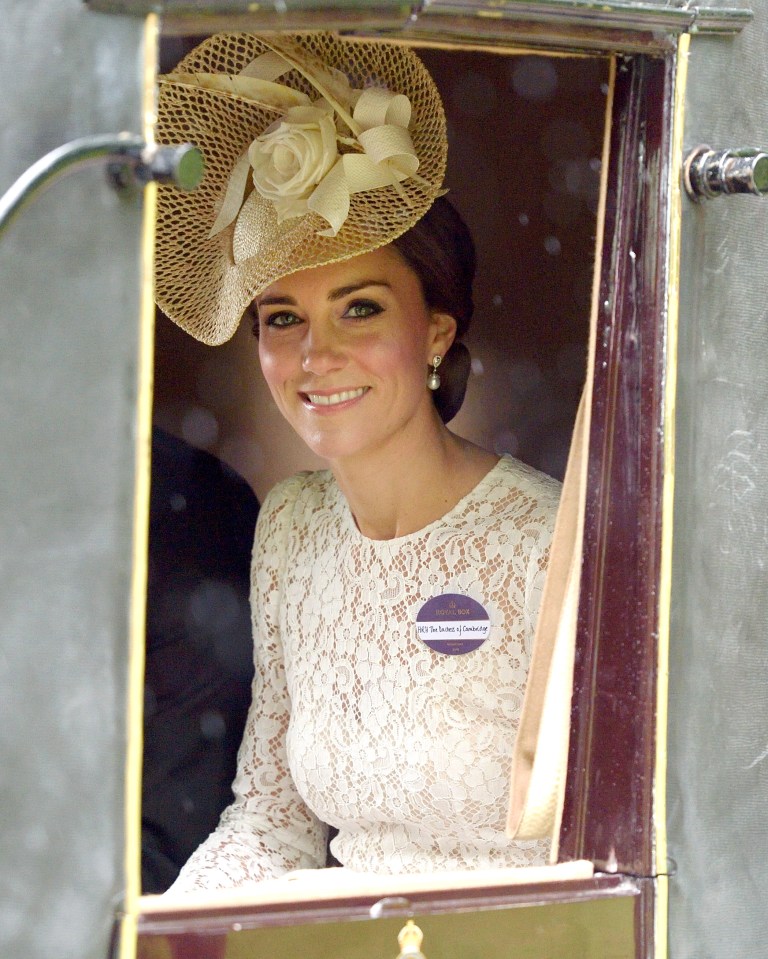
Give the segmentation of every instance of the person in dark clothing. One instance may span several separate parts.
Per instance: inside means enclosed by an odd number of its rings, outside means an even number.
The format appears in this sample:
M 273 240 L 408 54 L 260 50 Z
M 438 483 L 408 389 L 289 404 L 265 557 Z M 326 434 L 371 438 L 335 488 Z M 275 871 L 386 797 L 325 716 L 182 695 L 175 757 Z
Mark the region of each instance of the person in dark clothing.
M 142 821 L 142 892 L 159 893 L 167 889 L 198 844 L 215 828 L 222 810 L 232 801 L 231 784 L 250 700 L 253 672 L 249 593 L 251 548 L 259 504 L 249 486 L 240 476 L 216 458 L 157 428 L 153 431 L 147 610 Z

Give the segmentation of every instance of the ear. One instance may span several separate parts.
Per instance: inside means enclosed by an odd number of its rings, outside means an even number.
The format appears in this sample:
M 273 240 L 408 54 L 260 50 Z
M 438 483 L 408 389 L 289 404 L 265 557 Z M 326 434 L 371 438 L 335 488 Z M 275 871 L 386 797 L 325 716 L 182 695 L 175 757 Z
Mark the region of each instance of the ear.
M 428 366 L 435 355 L 445 356 L 453 343 L 455 338 L 457 326 L 456 320 L 449 314 L 432 310 L 431 315 L 429 352 L 427 359 Z

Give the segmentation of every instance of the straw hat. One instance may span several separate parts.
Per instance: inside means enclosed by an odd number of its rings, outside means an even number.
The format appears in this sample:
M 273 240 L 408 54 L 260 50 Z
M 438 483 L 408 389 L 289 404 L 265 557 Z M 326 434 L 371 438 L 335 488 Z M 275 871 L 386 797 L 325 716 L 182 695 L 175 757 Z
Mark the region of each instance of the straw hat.
M 160 187 L 158 204 L 155 278 L 157 304 L 179 325 L 204 343 L 219 344 L 231 338 L 252 299 L 277 279 L 298 270 L 344 260 L 391 242 L 415 224 L 442 192 L 447 150 L 445 117 L 439 94 L 424 65 L 410 49 L 388 43 L 346 40 L 328 32 L 262 37 L 244 33 L 211 36 L 183 59 L 174 72 L 160 78 L 157 136 L 159 143 L 193 142 L 201 149 L 207 170 L 201 186 L 191 194 Z

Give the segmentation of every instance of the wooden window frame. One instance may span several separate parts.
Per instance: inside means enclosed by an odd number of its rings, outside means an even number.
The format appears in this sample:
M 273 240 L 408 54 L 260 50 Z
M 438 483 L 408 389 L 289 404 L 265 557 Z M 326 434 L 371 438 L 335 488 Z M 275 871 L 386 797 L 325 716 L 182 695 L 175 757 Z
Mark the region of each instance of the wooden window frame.
M 676 55 L 655 56 L 639 55 L 620 61 L 615 83 L 595 352 L 583 558 L 566 797 L 560 836 L 560 859 L 590 859 L 598 869 L 647 877 L 655 875 L 654 791 L 657 779 L 657 712 L 664 482 L 669 424 L 665 421 L 669 303 L 670 183 Z
M 626 34 L 624 46 L 614 32 L 610 40 L 617 57 L 600 270 L 582 572 L 566 794 L 560 833 L 559 861 L 590 859 L 596 870 L 595 878 L 552 885 L 537 883 L 509 888 L 500 898 L 498 890 L 483 889 L 408 896 L 414 911 L 431 913 L 625 897 L 633 902 L 636 958 L 654 955 L 659 842 L 654 819 L 658 769 L 659 636 L 664 627 L 660 608 L 668 438 L 667 364 L 669 360 L 670 232 L 673 219 L 673 129 L 678 51 L 667 35 L 655 49 L 637 53 L 637 34 Z M 323 922 L 370 917 L 370 901 L 351 898 L 281 907 L 233 907 L 203 914 L 185 910 L 138 918 L 140 958 L 143 943 L 165 938 L 174 956 L 225 955 L 223 940 L 231 930 L 295 924 L 300 913 L 304 922 Z M 419 42 L 413 32 L 403 31 L 403 40 Z

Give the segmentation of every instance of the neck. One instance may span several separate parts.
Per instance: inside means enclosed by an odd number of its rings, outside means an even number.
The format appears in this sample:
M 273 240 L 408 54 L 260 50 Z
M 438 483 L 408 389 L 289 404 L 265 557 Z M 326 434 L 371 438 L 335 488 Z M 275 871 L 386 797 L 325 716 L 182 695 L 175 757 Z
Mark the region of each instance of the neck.
M 386 449 L 370 451 L 352 460 L 337 461 L 329 465 L 347 501 L 361 533 L 371 539 L 386 540 L 416 532 L 443 516 L 459 502 L 497 462 L 498 458 L 450 432 L 435 414 L 427 429 L 412 433 L 396 445 L 391 443 Z

